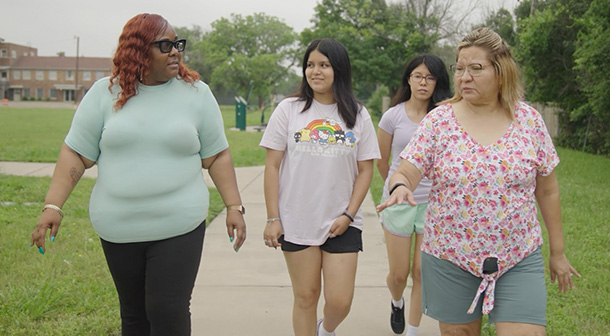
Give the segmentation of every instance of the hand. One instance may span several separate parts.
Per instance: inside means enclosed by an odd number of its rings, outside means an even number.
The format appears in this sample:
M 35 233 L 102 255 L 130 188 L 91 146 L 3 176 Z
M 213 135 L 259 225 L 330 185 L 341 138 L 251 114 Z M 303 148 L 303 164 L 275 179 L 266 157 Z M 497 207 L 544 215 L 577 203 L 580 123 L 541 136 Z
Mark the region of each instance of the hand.
M 380 212 L 386 208 L 395 204 L 403 204 L 405 201 L 411 205 L 416 206 L 417 204 L 414 199 L 413 193 L 410 189 L 405 186 L 400 186 L 395 189 L 391 195 L 383 202 L 376 207 L 377 212 Z
M 561 293 L 566 293 L 568 289 L 574 289 L 573 276 L 575 275 L 580 278 L 581 276 L 570 264 L 567 258 L 564 253 L 560 254 L 550 255 L 549 262 L 549 267 L 551 282 L 555 282 L 556 279 L 558 283 L 558 288 Z
M 40 253 L 44 254 L 46 250 L 45 247 L 45 237 L 48 229 L 50 229 L 50 238 L 52 242 L 57 235 L 61 221 L 61 215 L 57 212 L 51 209 L 45 209 L 42 213 L 36 226 L 31 235 L 30 247 L 36 245 L 38 248 Z
M 267 224 L 265 227 L 263 234 L 263 239 L 266 246 L 276 248 L 282 245 L 278 241 L 278 240 L 282 232 L 281 223 L 279 220 L 276 220 Z
M 227 231 L 229 237 L 231 242 L 235 241 L 234 242 L 233 248 L 235 252 L 238 252 L 241 247 L 246 239 L 246 226 L 243 214 L 237 211 L 227 211 L 226 221 Z
M 348 228 L 351 221 L 347 216 L 343 215 L 342 215 L 336 219 L 331 227 L 330 231 L 329 232 L 329 238 L 334 238 L 343 234 L 347 229 Z

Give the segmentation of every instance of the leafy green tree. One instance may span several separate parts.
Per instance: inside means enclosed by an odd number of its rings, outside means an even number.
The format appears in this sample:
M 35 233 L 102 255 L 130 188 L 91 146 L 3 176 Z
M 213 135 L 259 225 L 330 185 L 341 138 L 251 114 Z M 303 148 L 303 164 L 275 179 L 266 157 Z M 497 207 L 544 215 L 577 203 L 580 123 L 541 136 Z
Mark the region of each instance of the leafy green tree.
M 380 116 L 383 112 L 383 98 L 389 96 L 389 91 L 387 87 L 381 84 L 373 93 L 370 98 L 367 104 L 367 108 L 370 113 L 376 115 Z
M 610 155 L 610 76 L 610 27 L 610 0 L 593 0 L 588 10 L 579 21 L 583 27 L 578 36 L 580 42 L 575 52 L 576 62 L 574 69 L 582 91 L 588 100 L 569 115 L 572 120 L 584 120 L 587 126 L 579 131 L 584 131 L 582 147 L 587 150 L 594 153 Z
M 472 28 L 483 27 L 488 27 L 492 29 L 496 32 L 511 46 L 515 46 L 517 41 L 517 34 L 515 30 L 515 21 L 513 17 L 509 11 L 504 8 L 499 8 L 496 12 L 489 14 L 482 25 L 476 25 Z
M 402 11 L 410 14 L 420 35 L 431 41 L 429 43 L 433 45 L 440 40 L 456 42 L 462 38 L 467 32 L 468 28 L 466 24 L 472 13 L 480 7 L 480 0 L 471 0 L 467 1 L 461 0 L 402 0 L 397 2 L 399 7 L 402 7 Z
M 516 55 L 522 67 L 525 77 L 528 100 L 555 104 L 563 111 L 559 113 L 560 133 L 557 141 L 559 145 L 595 153 L 610 154 L 610 144 L 608 126 L 610 122 L 608 114 L 608 90 L 610 86 L 606 77 L 609 59 L 608 48 L 609 33 L 608 26 L 608 0 L 548 0 L 538 2 L 538 8 L 530 12 L 530 16 L 519 20 L 519 41 Z
M 178 38 L 185 38 L 187 41 L 187 46 L 184 52 L 183 60 L 190 68 L 199 72 L 204 82 L 208 83 L 210 82 L 212 69 L 210 65 L 205 63 L 202 53 L 197 50 L 197 45 L 202 39 L 204 34 L 202 28 L 197 25 L 193 25 L 190 29 L 186 27 L 174 27 Z
M 290 68 L 295 64 L 295 48 L 296 36 L 293 29 L 277 18 L 260 13 L 244 17 L 233 13 L 229 19 L 222 18 L 212 23 L 212 30 L 203 35 L 202 40 L 196 43 L 196 48 L 201 58 L 201 65 L 211 70 L 210 83 L 213 89 L 228 90 L 233 90 L 238 94 L 247 99 L 254 97 L 259 105 L 269 98 L 271 94 L 277 91 L 279 83 L 285 82 L 289 78 Z
M 342 42 L 349 51 L 352 64 L 354 87 L 358 97 L 367 100 L 379 85 L 387 86 L 391 95 L 396 90 L 407 60 L 417 53 L 435 51 L 440 41 L 450 41 L 463 36 L 466 19 L 471 11 L 477 6 L 479 0 L 469 1 L 469 7 L 464 9 L 464 2 L 457 0 L 405 0 L 397 1 L 375 0 L 321 0 L 316 7 L 313 20 L 314 27 L 303 31 L 300 38 L 302 45 L 306 45 L 315 38 L 332 37 Z
M 531 11 L 532 1 L 530 0 L 521 0 L 515 8 L 514 12 L 516 19 L 517 22 L 530 16 Z
M 557 103 L 563 110 L 570 111 L 583 104 L 584 98 L 579 89 L 580 84 L 572 70 L 575 64 L 573 55 L 575 50 L 578 31 L 578 24 L 574 19 L 583 13 L 583 2 L 590 2 L 590 0 L 553 0 L 548 3 L 544 10 L 538 12 L 534 15 L 520 21 L 519 47 L 516 56 L 522 65 L 527 87 L 527 98 L 532 101 Z
M 352 65 L 354 88 L 358 97 L 362 99 L 367 99 L 375 89 L 379 82 L 395 89 L 399 82 L 401 73 L 407 59 L 416 53 L 425 51 L 430 47 L 425 44 L 424 39 L 416 30 L 412 20 L 408 19 L 406 14 L 395 5 L 388 6 L 384 0 L 323 0 L 316 6 L 313 21 L 314 29 L 305 29 L 301 34 L 301 42 L 304 47 L 312 40 L 317 38 L 330 37 L 337 39 L 344 44 L 349 52 Z
M 187 40 L 187 47 L 192 47 L 194 43 L 195 43 L 201 40 L 203 36 L 203 32 L 201 27 L 197 25 L 193 25 L 190 29 L 186 27 L 174 27 L 178 38 Z M 188 49 L 185 50 L 188 51 Z

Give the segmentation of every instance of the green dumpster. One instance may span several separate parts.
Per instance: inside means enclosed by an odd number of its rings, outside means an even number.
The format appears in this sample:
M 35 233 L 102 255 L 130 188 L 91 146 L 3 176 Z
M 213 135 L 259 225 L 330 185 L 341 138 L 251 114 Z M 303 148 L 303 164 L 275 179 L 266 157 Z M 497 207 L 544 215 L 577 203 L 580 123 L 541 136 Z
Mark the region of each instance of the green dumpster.
M 246 109 L 247 103 L 240 95 L 239 97 L 235 97 L 236 117 L 236 128 L 240 129 L 241 130 L 246 130 Z

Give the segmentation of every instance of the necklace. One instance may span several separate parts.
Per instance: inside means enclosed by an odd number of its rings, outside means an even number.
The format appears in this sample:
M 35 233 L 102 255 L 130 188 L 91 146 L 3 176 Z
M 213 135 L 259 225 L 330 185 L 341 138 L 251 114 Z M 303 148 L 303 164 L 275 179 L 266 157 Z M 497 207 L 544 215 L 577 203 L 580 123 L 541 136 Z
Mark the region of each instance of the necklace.
M 331 109 L 325 115 L 321 112 L 319 106 L 317 105 L 323 105 L 314 99 L 312 102 L 312 106 L 316 113 L 323 119 L 323 123 L 333 125 L 339 123 L 335 120 L 330 118 L 330 114 L 331 116 L 337 110 L 337 106 L 335 102 L 335 105 L 334 103 Z

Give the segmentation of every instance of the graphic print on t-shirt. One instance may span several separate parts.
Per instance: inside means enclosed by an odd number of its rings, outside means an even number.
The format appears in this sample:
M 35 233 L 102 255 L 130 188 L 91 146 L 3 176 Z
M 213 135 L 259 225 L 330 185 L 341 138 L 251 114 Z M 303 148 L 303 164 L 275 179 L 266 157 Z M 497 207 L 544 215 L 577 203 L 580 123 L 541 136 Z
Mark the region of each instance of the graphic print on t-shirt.
M 297 144 L 297 151 L 309 152 L 313 155 L 318 156 L 320 155 L 325 156 L 335 157 L 339 155 L 347 155 L 350 148 L 355 146 L 356 138 L 351 130 L 346 132 L 336 120 L 328 118 L 326 119 L 316 119 L 312 121 L 305 127 L 294 133 L 294 139 Z M 318 148 L 312 148 L 312 145 L 316 145 Z

